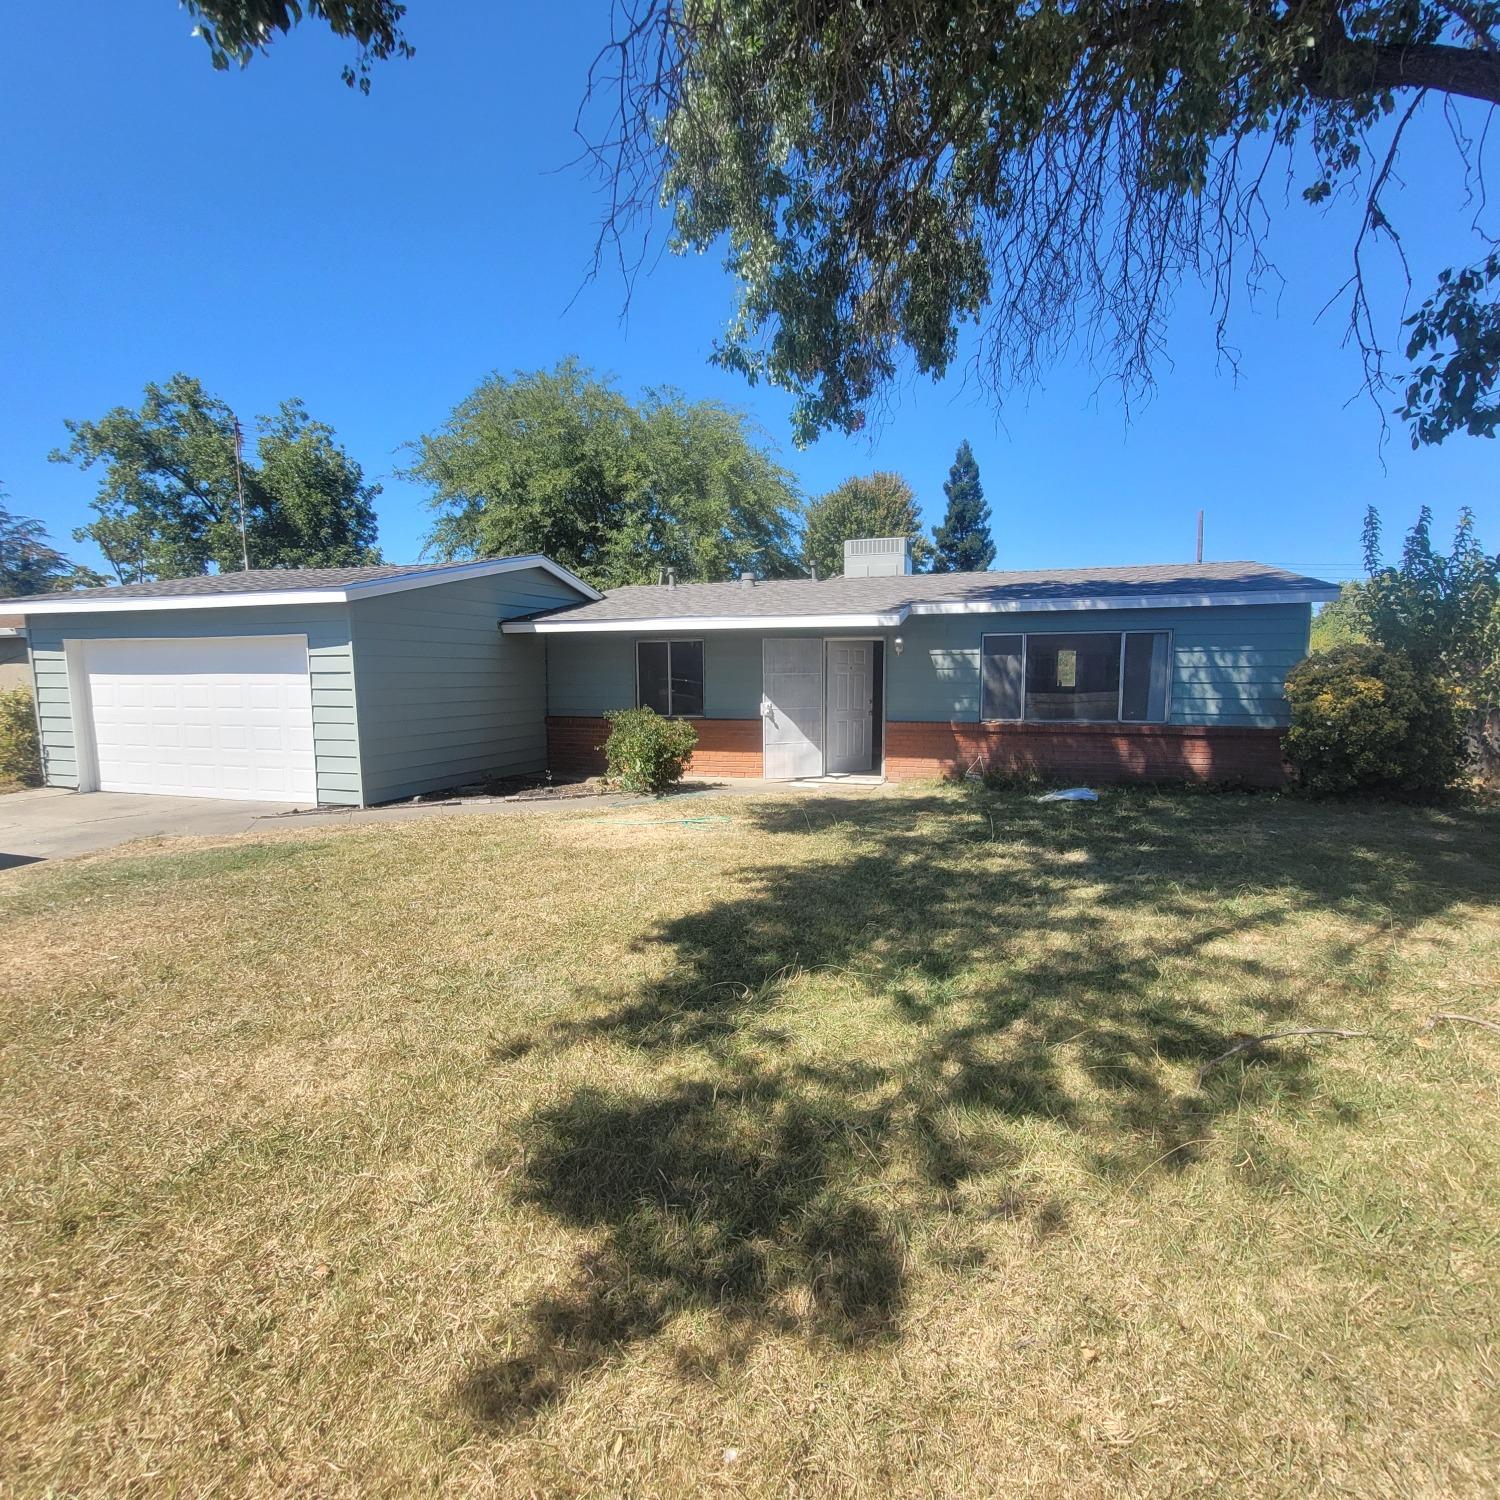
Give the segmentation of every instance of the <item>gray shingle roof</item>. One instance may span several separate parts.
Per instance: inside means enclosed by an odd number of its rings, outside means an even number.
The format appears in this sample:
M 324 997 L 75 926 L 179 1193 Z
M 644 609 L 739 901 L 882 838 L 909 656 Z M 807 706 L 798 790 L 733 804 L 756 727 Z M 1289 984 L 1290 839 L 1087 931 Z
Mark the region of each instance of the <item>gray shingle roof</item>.
M 0 606 L 14 606 L 61 598 L 85 604 L 104 598 L 173 598 L 231 594 L 249 594 L 288 590 L 340 589 L 356 583 L 384 580 L 453 567 L 452 563 L 400 565 L 396 564 L 338 568 L 261 569 L 77 590 L 25 599 L 0 599 Z
M 917 603 L 990 601 L 1007 606 L 1033 599 L 1085 601 L 1123 596 L 1172 598 L 1319 590 L 1336 593 L 1336 585 L 1249 561 L 1001 572 L 983 572 L 765 581 L 748 586 L 738 582 L 634 586 L 609 591 L 603 599 L 535 617 L 574 623 L 640 620 L 860 615 L 897 611 Z

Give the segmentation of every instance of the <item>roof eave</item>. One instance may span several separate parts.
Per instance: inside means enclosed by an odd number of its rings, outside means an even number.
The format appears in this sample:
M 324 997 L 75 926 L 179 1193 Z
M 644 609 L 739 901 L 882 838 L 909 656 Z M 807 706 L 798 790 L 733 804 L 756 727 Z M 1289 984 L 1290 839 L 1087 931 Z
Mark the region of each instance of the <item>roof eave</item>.
M 153 612 L 172 610 L 344 604 L 414 589 L 533 568 L 546 571 L 594 602 L 603 595 L 566 568 L 539 554 L 490 560 L 331 587 L 172 595 L 81 598 L 63 593 L 5 602 L 7 610 L 29 617 L 42 615 Z
M 571 619 L 564 615 L 506 621 L 501 628 L 507 633 L 565 634 L 673 631 L 732 630 L 895 628 L 914 615 L 1042 613 L 1074 611 L 1224 607 L 1330 602 L 1339 596 L 1339 589 L 1329 586 L 1300 585 L 1283 589 L 1167 595 L 1102 595 L 1083 597 L 1056 596 L 1043 598 L 917 601 L 889 611 L 859 614 L 794 614 L 774 616 L 656 616 L 626 619 Z

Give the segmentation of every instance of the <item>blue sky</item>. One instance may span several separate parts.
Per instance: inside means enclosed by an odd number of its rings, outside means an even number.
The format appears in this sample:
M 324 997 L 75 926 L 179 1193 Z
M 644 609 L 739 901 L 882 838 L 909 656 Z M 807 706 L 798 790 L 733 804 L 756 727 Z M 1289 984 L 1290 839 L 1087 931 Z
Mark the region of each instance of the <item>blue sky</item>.
M 416 557 L 430 520 L 421 491 L 393 477 L 403 442 L 432 427 L 489 371 L 545 366 L 572 352 L 630 389 L 661 382 L 748 407 L 811 495 L 876 466 L 903 472 L 935 522 L 956 443 L 972 440 L 993 514 L 1001 568 L 1190 559 L 1197 509 L 1207 509 L 1207 556 L 1264 560 L 1343 577 L 1357 565 L 1360 517 L 1373 501 L 1397 533 L 1425 499 L 1446 532 L 1460 503 L 1473 506 L 1490 548 L 1500 547 L 1500 471 L 1495 444 L 1461 437 L 1414 455 L 1398 427 L 1384 449 L 1337 311 L 1311 321 L 1346 275 L 1351 214 L 1287 206 L 1270 246 L 1287 285 L 1231 330 L 1243 357 L 1238 382 L 1218 372 L 1201 297 L 1182 296 L 1158 393 L 1129 416 L 1081 365 L 1055 369 L 1045 389 L 995 405 L 962 380 L 908 385 L 876 432 L 792 449 L 785 396 L 712 369 L 706 357 L 731 308 L 732 288 L 714 258 L 665 259 L 639 284 L 626 322 L 618 279 L 583 284 L 601 199 L 577 169 L 571 125 L 587 65 L 604 33 L 608 0 L 520 8 L 466 0 L 412 0 L 408 31 L 418 57 L 379 68 L 368 99 L 339 83 L 344 50 L 309 27 L 243 73 L 216 74 L 172 0 L 86 1 L 13 10 L 0 63 L 0 252 L 5 399 L 0 402 L 0 474 L 14 511 L 42 518 L 59 541 L 87 519 L 93 476 L 46 460 L 68 417 L 94 417 L 180 369 L 196 375 L 247 418 L 299 395 L 382 484 L 380 545 L 396 561 Z M 1435 118 L 1414 137 L 1400 209 L 1419 289 L 1439 266 L 1463 255 L 1461 191 Z

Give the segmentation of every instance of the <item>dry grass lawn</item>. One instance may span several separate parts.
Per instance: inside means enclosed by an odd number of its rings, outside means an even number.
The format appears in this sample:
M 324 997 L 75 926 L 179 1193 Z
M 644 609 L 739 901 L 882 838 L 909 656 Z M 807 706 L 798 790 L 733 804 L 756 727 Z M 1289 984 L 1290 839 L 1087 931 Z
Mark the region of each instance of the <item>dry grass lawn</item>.
M 924 790 L 868 799 L 701 800 L 605 813 L 443 821 L 148 847 L 0 875 L 0 1490 L 16 1495 L 1011 1495 L 1480 1496 L 1495 1490 L 1500 1034 L 1429 1014 L 1500 1015 L 1500 818 L 1481 811 L 1319 807 L 1266 797 L 1112 794 L 1096 807 L 1040 806 L 1017 794 Z M 1371 1031 L 1369 1038 L 1288 1040 L 1197 1070 L 1243 1035 L 1318 1024 Z

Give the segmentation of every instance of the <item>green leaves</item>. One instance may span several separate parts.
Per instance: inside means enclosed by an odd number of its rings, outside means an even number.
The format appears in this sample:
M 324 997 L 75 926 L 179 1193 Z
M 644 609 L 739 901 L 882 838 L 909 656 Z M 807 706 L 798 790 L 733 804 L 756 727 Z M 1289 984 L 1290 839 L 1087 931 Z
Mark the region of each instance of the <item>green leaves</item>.
M 670 566 L 682 580 L 723 580 L 745 569 L 770 578 L 797 572 L 795 527 L 802 507 L 791 475 L 772 458 L 763 436 L 743 413 L 713 402 L 690 402 L 671 388 L 649 390 L 632 402 L 610 382 L 568 358 L 552 370 L 491 376 L 456 408 L 445 427 L 416 441 L 407 475 L 431 486 L 437 518 L 427 546 L 441 558 L 543 552 L 602 588 L 655 581 Z
M 1412 371 L 1399 414 L 1411 424 L 1411 446 L 1439 443 L 1460 430 L 1474 436 L 1494 437 L 1500 422 L 1500 398 L 1495 391 L 1500 370 L 1500 254 L 1492 253 L 1482 262 L 1461 270 L 1447 269 L 1439 275 L 1437 290 L 1405 324 L 1411 331 L 1406 348 L 1408 360 L 1424 360 Z
M 935 551 L 932 572 L 984 571 L 993 566 L 996 551 L 990 532 L 990 511 L 984 500 L 978 466 L 969 443 L 965 439 L 960 445 L 944 488 L 948 503 L 945 519 L 934 534 Z
M 93 508 L 99 518 L 74 534 L 97 544 L 121 583 L 239 569 L 242 563 L 235 453 L 235 416 L 226 403 L 208 394 L 198 379 L 179 373 L 162 385 L 148 384 L 139 410 L 119 406 L 96 421 L 67 421 L 71 443 L 51 455 L 52 461 L 103 469 Z M 380 486 L 365 486 L 361 467 L 337 446 L 331 429 L 308 418 L 299 400 L 284 402 L 277 416 L 259 418 L 259 450 L 241 462 L 250 566 L 345 566 L 377 561 L 373 504 Z
M 843 570 L 843 543 L 849 539 L 885 537 L 909 537 L 914 570 L 920 571 L 931 555 L 931 546 L 922 531 L 913 489 L 899 474 L 879 471 L 868 476 L 850 478 L 809 505 L 802 560 L 809 570 L 815 568 L 820 577 L 839 576 Z

